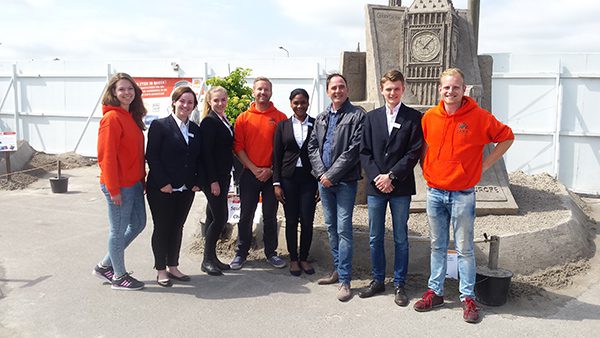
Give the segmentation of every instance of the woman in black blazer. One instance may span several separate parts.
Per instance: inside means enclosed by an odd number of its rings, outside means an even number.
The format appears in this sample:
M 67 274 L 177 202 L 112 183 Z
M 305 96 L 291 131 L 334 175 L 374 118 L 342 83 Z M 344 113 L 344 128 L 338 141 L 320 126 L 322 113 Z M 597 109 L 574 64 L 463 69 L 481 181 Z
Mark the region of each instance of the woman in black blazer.
M 290 119 L 280 122 L 277 127 L 274 138 L 273 163 L 273 180 L 276 198 L 283 204 L 286 220 L 286 237 L 287 245 L 290 256 L 290 273 L 295 276 L 299 276 L 303 270 L 306 274 L 314 274 L 314 270 L 308 261 L 309 250 L 311 246 L 315 208 L 318 197 L 317 192 L 317 181 L 311 174 L 311 166 L 308 156 L 307 144 L 313 128 L 314 118 L 308 116 L 307 112 L 309 104 L 309 94 L 303 89 L 299 88 L 292 91 L 290 95 L 290 105 L 294 113 Z M 297 233 L 298 222 L 300 222 L 301 231 L 299 256 Z
M 232 147 L 233 143 L 233 128 L 229 123 L 225 114 L 228 98 L 228 93 L 223 87 L 217 86 L 211 88 L 206 94 L 200 127 L 200 133 L 203 146 L 203 160 L 205 177 L 203 187 L 203 191 L 207 198 L 208 203 L 207 214 L 207 219 L 210 223 L 206 223 L 204 256 L 201 269 L 210 275 L 222 275 L 222 271 L 230 269 L 229 265 L 221 262 L 216 255 L 216 245 L 228 217 L 227 197 L 229 189 L 233 159 Z
M 182 281 L 189 281 L 190 277 L 182 273 L 178 268 L 178 262 L 182 238 L 183 227 L 192 204 L 195 192 L 199 191 L 201 186 L 200 167 L 201 153 L 200 128 L 188 118 L 198 103 L 196 95 L 191 88 L 182 86 L 175 89 L 172 95 L 172 105 L 173 113 L 165 118 L 154 120 L 149 129 L 146 156 L 149 167 L 149 172 L 147 182 L 147 199 L 151 210 L 154 227 L 152 238 L 152 245 L 155 261 L 155 267 L 158 271 L 157 280 L 158 284 L 165 287 L 173 286 L 171 279 Z

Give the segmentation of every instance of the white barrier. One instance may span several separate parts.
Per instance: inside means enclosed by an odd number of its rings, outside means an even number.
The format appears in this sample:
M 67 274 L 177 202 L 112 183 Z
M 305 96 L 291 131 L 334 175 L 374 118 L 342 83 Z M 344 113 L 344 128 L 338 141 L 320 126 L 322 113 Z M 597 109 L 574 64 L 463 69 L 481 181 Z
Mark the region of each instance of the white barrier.
M 126 72 L 135 77 L 189 77 L 206 79 L 215 76 L 224 76 L 237 67 L 252 68 L 252 77 L 267 75 L 274 83 L 273 101 L 278 108 L 290 115 L 288 95 L 293 88 L 304 87 L 311 95 L 310 115 L 315 116 L 330 102 L 325 94 L 325 76 L 339 68 L 339 58 L 275 58 L 270 59 L 233 61 L 184 59 L 140 60 L 100 62 L 86 61 L 39 61 L 12 63 L 0 63 L 0 131 L 17 131 L 19 138 L 27 140 L 34 149 L 50 153 L 59 153 L 76 150 L 84 156 L 96 156 L 97 129 L 102 110 L 97 104 L 109 74 L 113 72 Z M 516 143 L 505 156 L 508 172 L 521 170 L 527 173 L 545 172 L 554 175 L 572 191 L 600 195 L 600 115 L 596 107 L 600 97 L 600 54 L 493 54 L 494 62 L 492 85 L 492 111 L 499 119 L 512 127 L 516 135 Z

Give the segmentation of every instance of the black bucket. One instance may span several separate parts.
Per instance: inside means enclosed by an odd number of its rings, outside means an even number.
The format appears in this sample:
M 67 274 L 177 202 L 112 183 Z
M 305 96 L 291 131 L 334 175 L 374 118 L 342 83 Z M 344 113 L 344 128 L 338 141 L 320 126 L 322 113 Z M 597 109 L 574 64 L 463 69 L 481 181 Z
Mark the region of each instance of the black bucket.
M 68 189 L 68 177 L 67 177 L 61 176 L 63 177 L 52 177 L 48 180 L 50 180 L 51 189 L 53 193 L 66 193 Z
M 500 269 L 491 270 L 486 267 L 478 267 L 476 275 L 475 293 L 478 301 L 485 305 L 494 306 L 500 306 L 506 303 L 511 281 L 513 274 L 511 271 Z

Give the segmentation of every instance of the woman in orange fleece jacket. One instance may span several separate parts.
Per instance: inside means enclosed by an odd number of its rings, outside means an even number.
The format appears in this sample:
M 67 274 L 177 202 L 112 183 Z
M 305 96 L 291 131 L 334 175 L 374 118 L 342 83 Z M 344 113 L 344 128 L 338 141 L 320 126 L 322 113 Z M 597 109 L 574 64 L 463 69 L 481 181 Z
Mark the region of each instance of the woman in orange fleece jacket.
M 141 232 L 144 228 L 146 223 L 146 215 L 144 197 L 144 181 L 145 175 L 144 152 L 144 138 L 143 131 L 145 127 L 143 119 L 146 113 L 141 97 L 142 91 L 132 78 L 126 73 L 117 73 L 110 80 L 103 95 L 102 102 L 103 117 L 100 122 L 98 134 L 98 161 L 101 171 L 100 177 L 101 189 L 105 195 L 108 204 L 109 224 L 108 252 L 104 258 L 93 270 L 93 274 L 104 280 L 108 280 L 112 285 L 112 289 L 121 290 L 138 290 L 144 288 L 144 283 L 134 278 L 126 271 L 124 261 L 124 250 Z

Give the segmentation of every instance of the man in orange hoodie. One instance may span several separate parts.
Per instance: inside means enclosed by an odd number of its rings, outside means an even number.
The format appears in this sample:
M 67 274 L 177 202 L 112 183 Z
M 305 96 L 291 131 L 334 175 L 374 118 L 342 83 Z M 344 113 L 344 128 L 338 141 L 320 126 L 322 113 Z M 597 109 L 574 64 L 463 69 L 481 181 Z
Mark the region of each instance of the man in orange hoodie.
M 238 225 L 238 243 L 236 255 L 230 264 L 231 269 L 241 269 L 246 260 L 252 239 L 252 224 L 260 194 L 262 196 L 263 226 L 264 251 L 269 263 L 277 268 L 283 268 L 287 263 L 276 254 L 277 242 L 277 225 L 276 218 L 278 203 L 275 197 L 272 181 L 272 159 L 274 135 L 276 127 L 279 122 L 287 119 L 286 115 L 276 109 L 270 99 L 272 95 L 272 82 L 266 77 L 256 77 L 253 86 L 253 95 L 255 99 L 248 110 L 239 115 L 235 122 L 234 141 L 234 151 L 244 166 L 240 179 L 240 191 L 241 213 Z
M 463 318 L 466 322 L 475 323 L 479 321 L 479 312 L 474 300 L 474 290 L 476 271 L 476 263 L 473 250 L 475 209 L 475 185 L 480 181 L 482 173 L 493 166 L 512 145 L 514 137 L 511 129 L 497 120 L 491 113 L 479 107 L 473 99 L 464 95 L 466 88 L 462 71 L 457 68 L 449 68 L 441 74 L 439 82 L 440 103 L 426 112 L 422 120 L 423 135 L 426 143 L 421 161 L 424 177 L 427 183 L 427 211 L 431 242 L 431 268 L 427 291 L 414 306 L 415 311 L 424 312 L 443 305 L 444 283 L 446 271 L 446 262 L 449 239 L 449 225 L 453 227 L 455 245 L 458 255 L 458 265 L 460 280 L 459 288 L 463 311 Z M 490 143 L 497 143 L 489 155 L 483 160 L 483 148 Z

